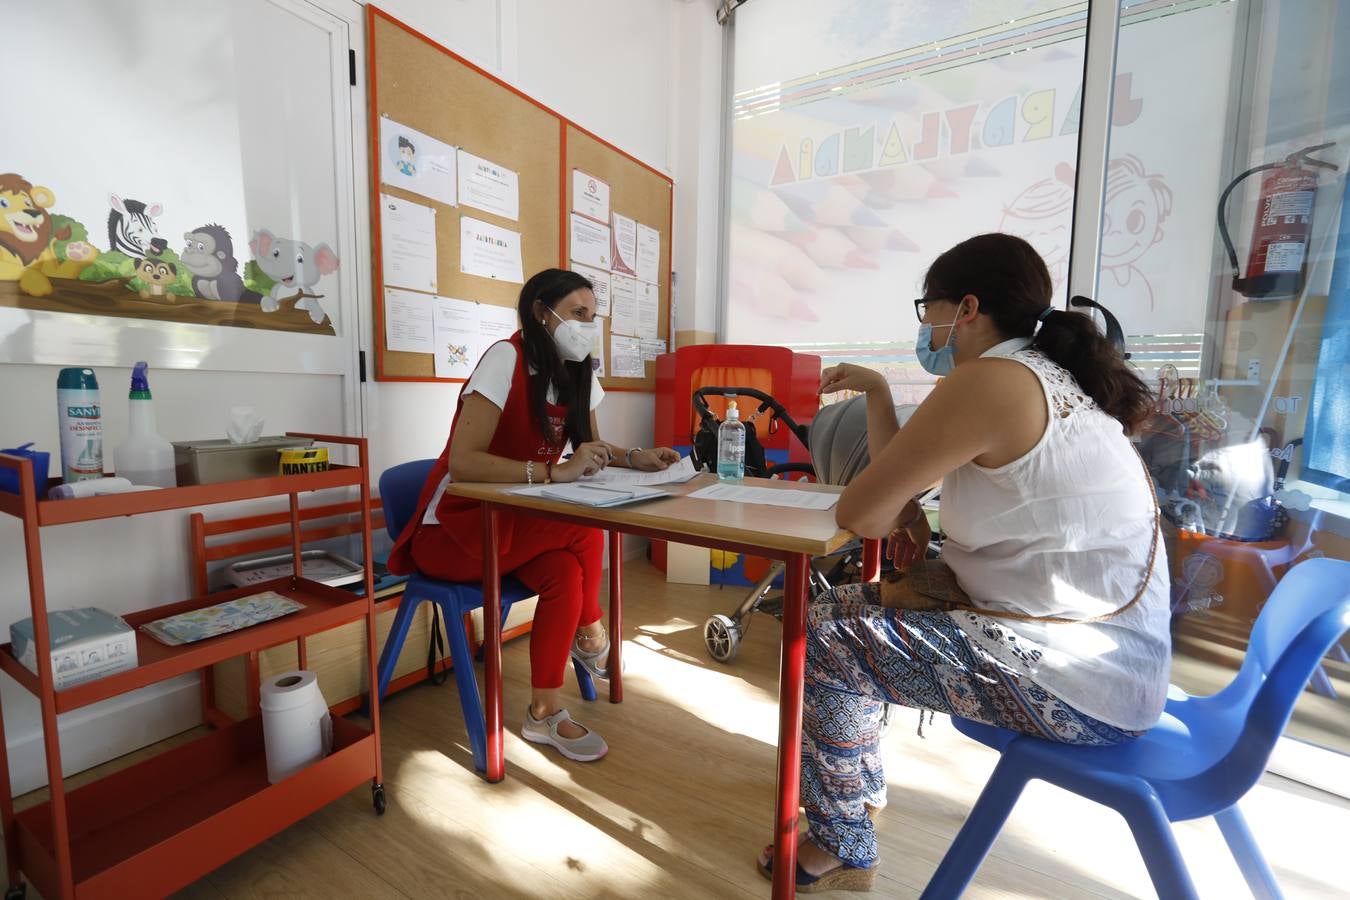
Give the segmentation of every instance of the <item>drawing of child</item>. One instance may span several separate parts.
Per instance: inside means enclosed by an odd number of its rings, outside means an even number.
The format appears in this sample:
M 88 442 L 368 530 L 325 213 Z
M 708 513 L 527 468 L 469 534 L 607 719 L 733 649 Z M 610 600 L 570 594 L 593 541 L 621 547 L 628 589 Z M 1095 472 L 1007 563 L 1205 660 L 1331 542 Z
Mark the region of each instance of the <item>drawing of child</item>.
M 411 177 L 416 175 L 415 145 L 404 136 L 398 136 L 397 149 L 399 157 L 397 168 L 403 175 Z
M 1053 176 L 1034 183 L 1019 194 L 1005 209 L 999 228 L 1003 232 L 1021 237 L 1029 242 L 1043 258 L 1050 273 L 1056 292 L 1066 276 L 1070 251 L 1070 234 L 1074 193 L 1074 170 L 1068 163 L 1059 163 Z
M 1155 305 L 1151 284 L 1136 264 L 1152 246 L 1163 239 L 1162 224 L 1172 212 L 1172 192 L 1161 175 L 1147 173 L 1141 161 L 1132 154 L 1110 160 L 1108 165 L 1101 249 L 1101 266 L 1110 276 L 1102 281 L 1102 300 L 1126 310 L 1152 311 Z

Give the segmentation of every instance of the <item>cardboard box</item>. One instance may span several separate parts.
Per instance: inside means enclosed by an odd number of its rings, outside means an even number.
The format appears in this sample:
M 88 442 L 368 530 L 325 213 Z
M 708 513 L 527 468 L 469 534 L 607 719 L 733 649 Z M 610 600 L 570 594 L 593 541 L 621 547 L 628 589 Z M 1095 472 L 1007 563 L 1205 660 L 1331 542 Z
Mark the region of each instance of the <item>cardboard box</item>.
M 54 685 L 57 690 L 137 667 L 137 649 L 135 632 L 120 618 L 99 608 L 87 608 L 48 612 L 48 626 L 52 648 Z M 28 669 L 36 675 L 37 663 L 32 617 L 10 625 L 10 634 L 14 656 Z

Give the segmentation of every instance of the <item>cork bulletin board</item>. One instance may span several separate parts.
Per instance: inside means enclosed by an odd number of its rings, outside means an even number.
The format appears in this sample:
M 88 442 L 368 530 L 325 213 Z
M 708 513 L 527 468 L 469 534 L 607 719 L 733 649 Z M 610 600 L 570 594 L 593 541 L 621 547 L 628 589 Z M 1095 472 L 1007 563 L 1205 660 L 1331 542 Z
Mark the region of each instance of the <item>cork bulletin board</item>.
M 572 170 L 577 168 L 609 183 L 611 213 L 623 215 L 658 231 L 660 238 L 657 287 L 658 291 L 658 337 L 664 340 L 669 350 L 671 341 L 671 237 L 673 208 L 673 183 L 666 176 L 611 146 L 570 122 L 566 127 L 564 146 L 565 167 L 569 176 L 565 180 L 566 195 L 560 227 L 565 241 L 568 236 L 567 223 L 572 205 Z M 602 384 L 606 390 L 654 390 L 655 362 L 647 361 L 644 378 L 604 378 Z M 609 319 L 603 323 L 607 367 L 612 359 Z
M 429 308 L 435 295 L 515 310 L 521 284 L 461 272 L 460 225 L 464 216 L 519 233 L 523 277 L 548 267 L 569 268 L 568 233 L 572 168 L 579 168 L 609 181 L 612 210 L 660 232 L 658 337 L 670 342 L 670 248 L 673 183 L 670 179 L 373 6 L 367 6 L 367 19 L 375 351 L 376 380 L 463 382 L 461 378 L 436 378 L 433 354 L 389 350 L 386 326 L 381 194 L 435 209 L 436 293 L 425 292 Z M 381 122 L 385 118 L 518 173 L 520 211 L 515 221 L 462 203 L 458 207 L 381 181 Z M 602 378 L 606 390 L 654 390 L 654 363 L 647 362 L 643 378 Z M 606 372 L 609 368 L 609 325 L 604 323 Z

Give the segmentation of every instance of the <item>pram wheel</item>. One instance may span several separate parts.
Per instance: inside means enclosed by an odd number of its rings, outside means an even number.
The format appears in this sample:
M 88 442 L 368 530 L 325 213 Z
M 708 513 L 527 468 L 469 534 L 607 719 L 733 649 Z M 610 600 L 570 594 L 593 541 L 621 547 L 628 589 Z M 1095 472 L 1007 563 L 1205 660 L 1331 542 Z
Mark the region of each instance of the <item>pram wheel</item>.
M 716 614 L 707 619 L 704 626 L 704 639 L 709 655 L 718 662 L 729 663 L 735 656 L 739 648 L 742 632 L 740 626 L 730 617 L 720 614 Z

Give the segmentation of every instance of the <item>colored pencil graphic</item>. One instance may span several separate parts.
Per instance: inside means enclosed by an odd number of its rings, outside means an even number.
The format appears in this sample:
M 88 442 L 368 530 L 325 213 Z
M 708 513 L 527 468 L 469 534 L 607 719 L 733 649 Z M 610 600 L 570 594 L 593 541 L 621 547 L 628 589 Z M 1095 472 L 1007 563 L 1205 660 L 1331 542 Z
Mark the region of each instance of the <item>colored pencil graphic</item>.
M 827 283 L 827 277 L 817 264 L 798 247 L 776 236 L 757 231 L 747 226 L 732 224 L 729 250 L 734 264 L 748 263 L 779 274 L 789 285 L 798 290 L 809 291 L 818 290 Z
M 842 187 L 827 181 L 812 181 L 786 185 L 777 189 L 778 196 L 806 222 L 822 225 L 881 225 L 885 222 L 873 211 Z
M 879 265 L 870 255 L 862 250 L 850 239 L 838 230 L 826 227 L 814 227 L 810 231 L 800 235 L 788 235 L 787 239 L 798 246 L 817 264 L 826 268 L 859 268 L 876 269 Z

